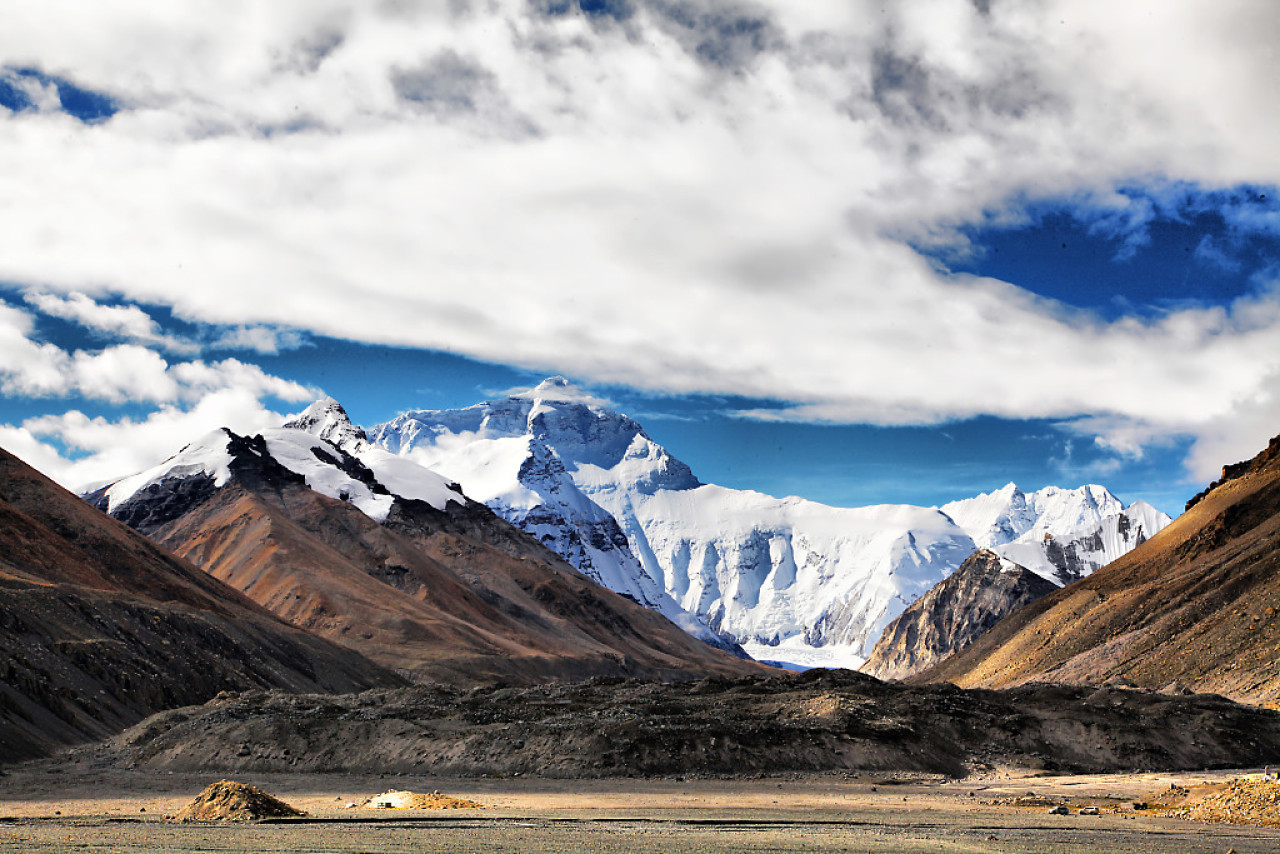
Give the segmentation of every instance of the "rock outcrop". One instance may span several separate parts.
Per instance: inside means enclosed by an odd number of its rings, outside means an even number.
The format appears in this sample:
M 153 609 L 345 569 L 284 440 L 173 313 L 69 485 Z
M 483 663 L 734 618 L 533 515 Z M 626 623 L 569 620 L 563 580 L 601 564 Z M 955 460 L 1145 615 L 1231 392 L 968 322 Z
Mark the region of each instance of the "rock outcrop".
M 886 628 L 862 670 L 881 679 L 900 679 L 938 663 L 954 652 L 966 647 L 1009 613 L 1058 589 L 1055 584 L 985 548 L 967 558 L 957 571 L 914 602 Z

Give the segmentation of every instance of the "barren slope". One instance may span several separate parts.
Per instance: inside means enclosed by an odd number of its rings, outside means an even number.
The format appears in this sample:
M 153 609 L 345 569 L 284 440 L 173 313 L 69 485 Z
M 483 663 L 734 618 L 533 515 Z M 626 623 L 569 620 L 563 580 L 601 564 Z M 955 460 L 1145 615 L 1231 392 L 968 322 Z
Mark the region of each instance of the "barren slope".
M 394 675 L 354 653 L 290 627 L 238 593 L 164 551 L 64 490 L 4 451 L 0 454 L 0 762 L 42 756 L 57 746 L 104 737 L 158 710 L 206 700 L 221 691 L 268 687 L 296 691 L 350 691 L 399 683 Z
M 1251 461 L 1226 467 L 1223 479 L 1188 505 L 1188 511 L 1150 541 L 1083 580 L 1015 612 L 965 650 L 917 678 L 929 681 L 950 681 L 962 686 L 1009 686 L 1037 680 L 1083 683 L 1123 682 L 1150 688 L 1183 687 L 1255 702 L 1280 700 L 1280 519 L 1280 439 Z

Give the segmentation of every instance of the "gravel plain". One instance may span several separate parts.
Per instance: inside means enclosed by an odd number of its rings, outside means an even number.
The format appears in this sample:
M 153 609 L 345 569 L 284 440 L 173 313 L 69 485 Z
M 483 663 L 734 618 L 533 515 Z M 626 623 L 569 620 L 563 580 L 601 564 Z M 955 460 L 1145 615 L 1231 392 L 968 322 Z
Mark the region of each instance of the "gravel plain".
M 1011 773 L 959 780 L 919 776 L 810 777 L 743 780 L 703 779 L 618 780 L 448 779 L 421 777 L 263 774 L 245 780 L 310 813 L 310 819 L 231 824 L 176 824 L 166 820 L 212 781 L 211 775 L 120 771 L 96 774 L 45 763 L 19 767 L 0 779 L 0 851 L 64 854 L 75 852 L 340 852 L 387 854 L 391 852 L 697 852 L 1107 852 L 1248 854 L 1280 851 L 1280 829 L 1197 823 L 1133 809 L 1131 803 L 1171 789 L 1222 783 L 1241 772 L 1100 775 L 1048 777 Z M 368 810 L 346 808 L 389 789 L 444 793 L 485 803 L 484 811 Z M 1033 795 L 1069 805 L 1071 815 L 1050 815 L 1045 807 L 1012 806 L 1008 801 Z M 1078 815 L 1076 809 L 1090 804 L 1100 807 L 1100 816 Z

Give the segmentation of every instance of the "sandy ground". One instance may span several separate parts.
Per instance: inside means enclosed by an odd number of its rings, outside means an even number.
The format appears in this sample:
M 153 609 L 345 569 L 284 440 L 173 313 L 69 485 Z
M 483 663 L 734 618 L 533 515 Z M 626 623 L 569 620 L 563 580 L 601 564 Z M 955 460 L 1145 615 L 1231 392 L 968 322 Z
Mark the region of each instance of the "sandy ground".
M 209 775 L 102 772 L 44 764 L 16 769 L 0 779 L 0 851 L 9 852 L 370 852 L 753 852 L 1212 852 L 1274 852 L 1280 849 L 1280 829 L 1198 824 L 1131 810 L 1129 804 L 1175 785 L 1188 786 L 1223 782 L 1243 772 L 1107 775 L 1061 777 L 1002 775 L 957 781 L 882 777 L 728 780 L 461 780 L 393 776 L 255 775 L 244 780 L 310 813 L 313 819 L 238 825 L 177 825 L 164 821 L 215 779 Z M 344 808 L 390 789 L 444 793 L 485 803 L 484 811 L 366 810 Z M 1050 816 L 1045 808 L 1012 807 L 993 802 L 1034 794 L 1101 806 L 1100 816 Z

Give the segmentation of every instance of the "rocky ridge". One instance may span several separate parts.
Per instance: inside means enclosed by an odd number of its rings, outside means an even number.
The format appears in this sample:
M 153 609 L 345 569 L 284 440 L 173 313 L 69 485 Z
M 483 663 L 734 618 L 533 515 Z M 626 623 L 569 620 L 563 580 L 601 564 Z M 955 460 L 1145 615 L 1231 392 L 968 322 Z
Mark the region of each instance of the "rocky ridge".
M 938 663 L 952 653 L 966 647 L 1009 613 L 1058 589 L 1054 583 L 984 548 L 966 559 L 959 569 L 909 606 L 887 627 L 861 670 L 882 679 L 900 679 Z
M 248 693 L 158 715 L 108 743 L 78 752 L 79 761 L 154 770 L 252 774 L 276 772 L 397 773 L 443 776 L 498 776 L 585 777 L 709 775 L 735 777 L 799 773 L 913 771 L 958 777 L 999 766 L 1063 772 L 1228 767 L 1280 758 L 1280 713 L 1238 705 L 1216 696 L 1176 697 L 1147 692 L 1034 685 L 1011 691 L 963 691 L 952 686 L 893 686 L 853 672 L 816 670 L 782 677 L 718 678 L 668 684 L 612 679 L 524 688 L 490 687 L 464 691 L 443 686 L 424 686 L 341 697 L 292 697 L 266 692 Z

